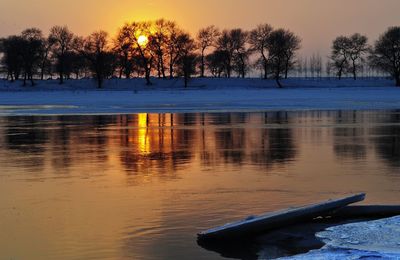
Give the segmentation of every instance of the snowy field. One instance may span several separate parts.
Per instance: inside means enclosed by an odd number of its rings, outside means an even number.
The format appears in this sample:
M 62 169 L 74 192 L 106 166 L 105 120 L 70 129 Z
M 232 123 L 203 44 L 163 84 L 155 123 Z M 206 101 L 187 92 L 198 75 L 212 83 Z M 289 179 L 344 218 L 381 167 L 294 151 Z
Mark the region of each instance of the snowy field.
M 99 90 L 93 80 L 69 80 L 64 85 L 60 85 L 55 80 L 36 82 L 36 86 L 30 86 L 22 87 L 22 82 L 14 82 L 0 81 L 0 115 L 36 115 L 59 114 L 105 114 L 151 112 L 221 112 L 225 111 L 234 112 L 245 111 L 310 110 L 363 110 L 386 109 L 400 109 L 400 88 L 393 87 L 393 81 L 381 79 L 353 80 L 349 79 L 341 80 L 327 80 L 297 79 L 283 80 L 284 89 L 278 89 L 274 80 L 248 79 L 238 79 L 192 79 L 189 88 L 184 89 L 182 80 L 164 80 L 152 79 L 153 86 L 146 86 L 143 79 L 119 80 L 110 80 L 106 82 L 104 88 Z

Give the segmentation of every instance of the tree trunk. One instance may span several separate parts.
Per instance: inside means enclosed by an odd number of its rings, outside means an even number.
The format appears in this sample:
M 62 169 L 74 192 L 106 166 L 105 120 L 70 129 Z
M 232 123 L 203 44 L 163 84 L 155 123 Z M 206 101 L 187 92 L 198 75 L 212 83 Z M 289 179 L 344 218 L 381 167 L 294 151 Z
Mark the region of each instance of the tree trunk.
M 163 79 L 166 79 L 166 75 L 165 70 L 164 62 L 165 61 L 161 60 L 161 70 Z
M 161 78 L 161 61 L 159 56 L 157 64 L 157 70 L 158 78 Z
M 268 70 L 267 66 L 267 62 L 264 62 L 264 79 L 267 79 L 268 77 L 268 71 L 266 70 Z
M 283 88 L 282 84 L 280 82 L 279 77 L 276 77 L 276 82 L 279 88 Z
M 150 69 L 146 67 L 145 72 L 146 85 L 152 85 L 150 79 Z
M 396 86 L 399 87 L 400 87 L 400 74 L 396 74 L 398 75 L 395 75 Z
M 170 79 L 173 79 L 173 64 L 171 60 L 170 65 L 170 69 L 169 67 L 170 73 Z
M 41 67 L 41 78 L 42 82 L 44 78 L 44 66 L 45 68 L 44 62 Z
M 201 55 L 201 72 L 200 77 L 203 78 L 204 78 L 205 67 L 204 54 L 204 50 L 202 50 Z
M 26 86 L 26 82 L 27 76 L 26 72 L 24 73 L 23 86 Z
M 289 78 L 288 77 L 289 64 L 287 61 L 285 64 L 285 79 Z
M 185 73 L 184 78 L 184 87 L 187 88 L 188 86 L 188 78 L 189 78 L 187 74 L 188 73 Z
M 60 80 L 59 84 L 63 84 L 64 82 L 63 78 L 63 74 L 61 71 L 59 74 Z
M 98 76 L 97 82 L 98 84 L 98 89 L 101 89 L 102 87 L 103 80 L 102 77 Z
M 31 83 L 31 86 L 34 86 L 35 84 L 33 80 L 33 76 L 31 71 L 28 75 L 29 78 Z

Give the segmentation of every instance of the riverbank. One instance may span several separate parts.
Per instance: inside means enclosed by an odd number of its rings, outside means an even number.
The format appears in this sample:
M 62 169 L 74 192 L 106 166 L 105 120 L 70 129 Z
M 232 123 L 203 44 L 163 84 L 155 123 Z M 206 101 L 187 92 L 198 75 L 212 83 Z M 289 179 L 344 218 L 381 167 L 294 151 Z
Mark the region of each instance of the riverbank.
M 153 86 L 146 86 L 143 79 L 133 79 L 129 80 L 111 80 L 106 83 L 104 89 L 96 89 L 93 80 L 72 80 L 61 86 L 56 80 L 37 82 L 36 86 L 30 86 L 22 87 L 20 82 L 12 82 L 0 81 L 0 115 L 41 115 L 64 114 L 119 114 L 147 112 L 162 113 L 175 112 L 225 112 L 283 111 L 304 110 L 363 110 L 400 109 L 400 88 L 393 87 L 391 81 L 383 79 L 351 80 L 332 80 L 292 79 L 282 81 L 285 88 L 279 89 L 274 81 L 257 79 L 195 79 L 191 81 L 191 87 L 184 89 L 181 80 L 163 80 L 153 79 Z

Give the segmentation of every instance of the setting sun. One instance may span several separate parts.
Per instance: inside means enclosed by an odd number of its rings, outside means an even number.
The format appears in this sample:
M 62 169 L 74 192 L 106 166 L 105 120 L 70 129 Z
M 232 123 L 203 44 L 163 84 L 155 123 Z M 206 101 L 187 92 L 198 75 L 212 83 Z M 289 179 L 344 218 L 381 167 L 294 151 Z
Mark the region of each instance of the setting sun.
M 142 46 L 145 46 L 148 42 L 148 37 L 144 35 L 140 35 L 138 38 L 138 44 Z

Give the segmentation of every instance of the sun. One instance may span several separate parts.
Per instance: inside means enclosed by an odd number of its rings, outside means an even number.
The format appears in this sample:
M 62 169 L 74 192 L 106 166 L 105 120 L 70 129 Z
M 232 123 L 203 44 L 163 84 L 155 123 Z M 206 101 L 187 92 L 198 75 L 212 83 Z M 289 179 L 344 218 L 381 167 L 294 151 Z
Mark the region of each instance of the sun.
M 143 46 L 147 45 L 148 41 L 148 37 L 144 35 L 140 35 L 138 38 L 138 40 L 137 40 L 139 45 Z

